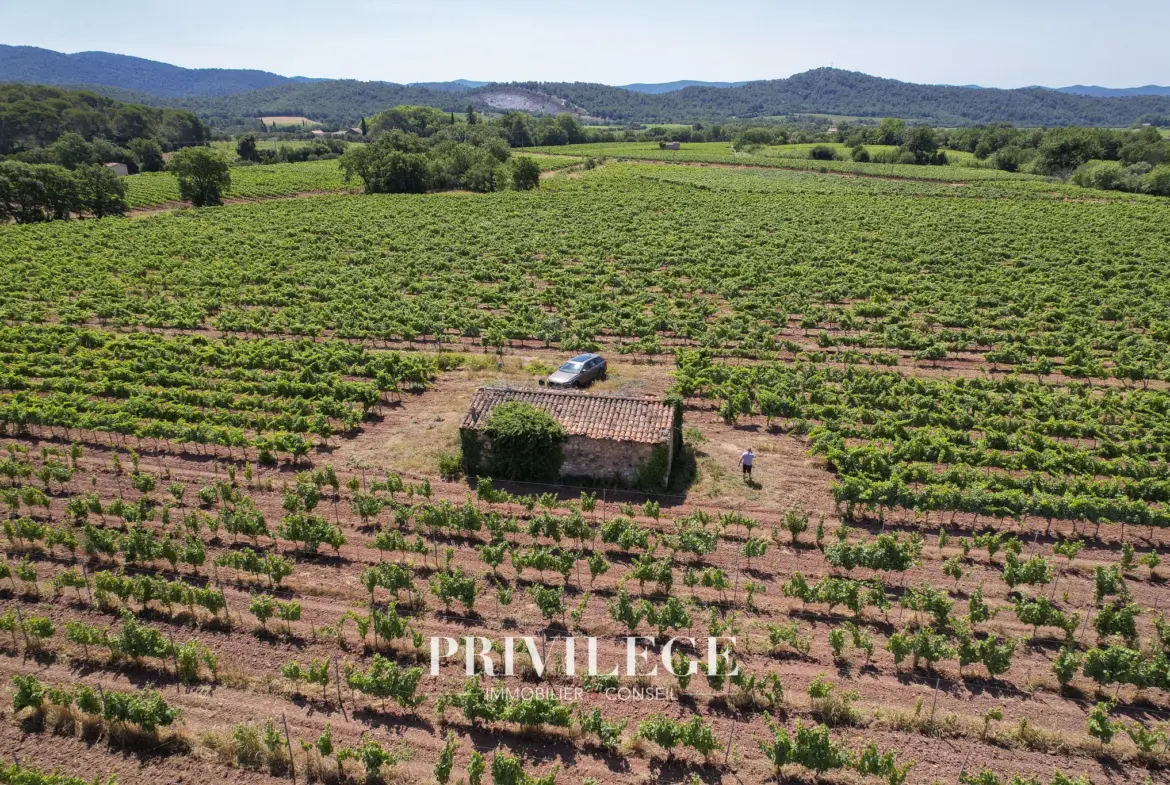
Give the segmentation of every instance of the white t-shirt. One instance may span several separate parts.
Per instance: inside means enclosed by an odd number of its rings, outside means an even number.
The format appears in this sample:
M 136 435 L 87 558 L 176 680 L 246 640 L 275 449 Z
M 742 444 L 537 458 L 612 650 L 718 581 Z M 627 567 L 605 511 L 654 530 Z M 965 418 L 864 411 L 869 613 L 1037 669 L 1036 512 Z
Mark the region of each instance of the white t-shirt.
M 754 453 L 750 451 L 745 451 L 741 456 L 741 464 L 746 467 L 750 467 L 753 465 L 754 457 Z

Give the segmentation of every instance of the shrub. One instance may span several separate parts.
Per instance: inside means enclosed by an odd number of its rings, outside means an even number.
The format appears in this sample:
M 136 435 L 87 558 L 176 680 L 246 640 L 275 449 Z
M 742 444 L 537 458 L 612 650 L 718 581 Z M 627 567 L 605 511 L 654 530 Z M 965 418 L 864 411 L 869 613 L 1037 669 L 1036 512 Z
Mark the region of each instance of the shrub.
M 449 782 L 454 763 L 455 753 L 458 745 L 453 733 L 449 732 L 446 738 L 444 746 L 440 753 L 439 759 L 433 769 L 436 779 L 441 785 L 445 785 Z
M 811 646 L 811 636 L 802 635 L 798 623 L 794 621 L 777 625 L 771 624 L 767 625 L 769 641 L 772 646 L 778 646 L 783 643 L 787 645 L 799 654 L 808 654 Z
M 806 728 L 800 720 L 796 721 L 795 732 L 790 736 L 787 730 L 766 715 L 766 720 L 773 735 L 772 741 L 760 741 L 758 745 L 778 772 L 784 765 L 795 764 L 819 773 L 848 766 L 850 762 L 850 752 L 829 737 L 828 726 L 816 725 Z
M 1155 167 L 1143 177 L 1141 185 L 1143 192 L 1148 194 L 1160 196 L 1170 196 L 1170 165 L 1164 165 Z
M 478 587 L 474 578 L 463 573 L 462 570 L 457 569 L 435 573 L 430 582 L 431 590 L 444 604 L 445 608 L 449 609 L 452 602 L 458 600 L 470 613 L 478 593 Z
M 692 747 L 705 756 L 722 747 L 715 739 L 710 727 L 700 717 L 694 716 L 689 723 L 681 723 L 670 719 L 660 714 L 654 714 L 645 721 L 641 722 L 638 727 L 637 737 L 653 742 L 667 751 L 668 760 L 672 757 L 674 747 L 681 745 Z
M 633 483 L 634 487 L 648 491 L 659 490 L 666 485 L 669 478 L 669 455 L 666 447 L 660 444 L 654 447 L 651 456 L 637 467 Z
M 555 767 L 552 772 L 544 777 L 537 778 L 526 774 L 519 759 L 502 750 L 498 750 L 494 755 L 491 767 L 491 777 L 494 785 L 554 785 L 557 771 Z M 478 775 L 482 778 L 482 772 Z
M 102 700 L 103 704 L 102 715 L 104 719 L 132 723 L 151 733 L 159 726 L 170 726 L 180 715 L 178 708 L 170 707 L 160 693 L 151 689 L 129 693 L 106 691 Z
M 451 481 L 457 479 L 463 475 L 463 455 L 460 453 L 444 453 L 439 457 L 438 466 L 440 476 L 445 480 Z
M 615 749 L 628 722 L 616 723 L 610 723 L 603 719 L 600 709 L 596 709 L 588 713 L 581 709 L 579 715 L 579 725 L 583 735 L 596 734 L 602 747 L 606 749 Z
M 414 695 L 423 673 L 420 667 L 402 668 L 378 654 L 374 654 L 370 669 L 366 672 L 352 670 L 347 673 L 345 678 L 350 688 L 381 700 L 384 710 L 387 697 L 405 708 L 413 708 L 422 702 L 423 698 Z
M 825 680 L 823 673 L 816 676 L 808 689 L 812 713 L 826 725 L 830 726 L 854 724 L 859 719 L 859 715 L 853 704 L 860 696 L 856 691 L 838 691 L 835 685 Z
M 558 477 L 563 461 L 563 446 L 567 439 L 567 433 L 553 415 L 546 411 L 520 401 L 506 401 L 494 407 L 485 422 L 484 429 L 491 442 L 491 468 L 493 472 L 508 479 L 523 480 L 550 480 Z
M 486 770 L 486 763 L 481 752 L 476 750 L 472 752 L 471 759 L 468 765 L 468 785 L 481 785 L 483 776 Z
M 13 698 L 13 711 L 18 712 L 25 708 L 41 709 L 46 689 L 35 676 L 31 675 L 26 676 L 14 675 L 12 681 L 16 688 Z
M 940 660 L 955 656 L 955 650 L 950 645 L 944 635 L 932 633 L 927 628 L 920 628 L 914 633 L 903 631 L 890 636 L 887 647 L 893 654 L 896 666 L 900 665 L 907 655 L 911 655 L 914 669 L 918 668 L 920 660 L 925 660 L 929 669 Z

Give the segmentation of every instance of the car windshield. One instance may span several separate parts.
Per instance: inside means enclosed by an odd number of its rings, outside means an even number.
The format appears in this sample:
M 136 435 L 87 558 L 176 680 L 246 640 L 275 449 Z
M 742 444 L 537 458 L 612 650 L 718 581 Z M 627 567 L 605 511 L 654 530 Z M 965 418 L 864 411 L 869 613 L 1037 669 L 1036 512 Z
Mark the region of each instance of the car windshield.
M 569 361 L 562 365 L 559 369 L 559 371 L 567 373 L 576 373 L 581 371 L 583 367 L 583 363 Z

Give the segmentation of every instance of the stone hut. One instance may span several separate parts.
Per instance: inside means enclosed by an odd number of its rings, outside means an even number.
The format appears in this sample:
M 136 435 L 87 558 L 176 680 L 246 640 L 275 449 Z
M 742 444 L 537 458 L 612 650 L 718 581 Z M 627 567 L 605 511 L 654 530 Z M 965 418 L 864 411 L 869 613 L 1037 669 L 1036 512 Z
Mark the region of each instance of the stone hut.
M 470 463 L 468 471 L 484 470 L 490 465 L 491 443 L 482 427 L 495 406 L 506 401 L 521 401 L 551 413 L 568 433 L 568 441 L 564 444 L 561 477 L 595 480 L 629 486 L 666 485 L 673 459 L 676 426 L 674 408 L 661 399 L 628 397 L 565 391 L 529 390 L 482 387 L 477 389 L 461 426 L 465 460 L 469 459 L 469 452 L 477 453 L 476 460 Z

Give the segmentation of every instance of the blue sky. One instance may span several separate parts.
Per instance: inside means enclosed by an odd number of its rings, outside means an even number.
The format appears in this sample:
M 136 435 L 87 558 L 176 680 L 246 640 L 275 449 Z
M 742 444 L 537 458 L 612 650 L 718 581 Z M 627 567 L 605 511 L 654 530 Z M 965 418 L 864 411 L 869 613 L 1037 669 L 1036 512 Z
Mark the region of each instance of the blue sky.
M 977 3 L 867 3 L 842 0 L 832 4 L 730 0 L 726 2 L 565 0 L 372 0 L 256 2 L 212 0 L 193 2 L 107 0 L 0 0 L 0 43 L 32 45 L 63 51 L 101 50 L 134 55 L 190 67 L 258 68 L 287 75 L 388 80 L 399 82 L 455 79 L 585 81 L 615 84 L 683 79 L 730 80 L 778 78 L 826 64 L 905 81 L 1009 87 L 1085 83 L 1116 87 L 1170 83 L 1170 55 L 1164 40 L 1170 24 L 1170 1 L 1135 0 L 1114 6 L 1071 0 L 987 0 Z

